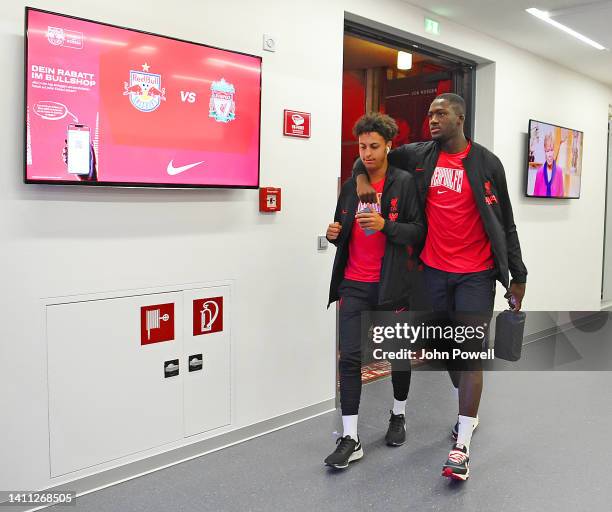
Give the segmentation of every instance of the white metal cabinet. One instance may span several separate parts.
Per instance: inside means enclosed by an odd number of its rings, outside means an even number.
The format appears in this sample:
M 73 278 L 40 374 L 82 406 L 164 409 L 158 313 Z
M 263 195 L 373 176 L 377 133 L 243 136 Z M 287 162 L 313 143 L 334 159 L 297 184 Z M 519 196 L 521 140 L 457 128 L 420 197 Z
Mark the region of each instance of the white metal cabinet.
M 51 305 L 47 306 L 48 373 L 51 476 L 57 476 L 158 446 L 183 437 L 183 380 L 184 374 L 182 329 L 183 308 L 182 292 L 176 292 Z M 140 307 L 161 303 L 175 303 L 175 340 L 141 346 Z M 178 377 L 165 378 L 164 361 L 178 359 L 182 362 Z
M 231 424 L 231 285 L 223 285 L 154 293 L 126 292 L 119 297 L 108 294 L 103 296 L 57 299 L 46 303 L 51 477 L 55 477 L 138 453 Z M 140 308 L 173 303 L 174 336 L 172 340 L 141 345 L 141 321 L 147 328 L 143 335 L 146 341 L 153 340 L 163 322 L 163 312 L 149 316 Z M 178 361 L 179 375 L 171 376 L 165 372 L 165 362 Z M 195 359 L 202 366 L 188 364 Z

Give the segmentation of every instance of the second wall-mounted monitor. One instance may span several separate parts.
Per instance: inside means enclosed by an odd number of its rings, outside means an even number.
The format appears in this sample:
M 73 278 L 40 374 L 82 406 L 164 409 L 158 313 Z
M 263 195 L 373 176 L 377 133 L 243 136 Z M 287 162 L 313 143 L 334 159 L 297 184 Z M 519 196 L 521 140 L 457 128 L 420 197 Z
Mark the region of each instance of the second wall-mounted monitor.
M 529 137 L 527 171 L 527 186 L 526 195 L 530 197 L 553 198 L 579 198 L 581 190 L 582 160 L 583 144 L 583 132 L 535 120 L 529 120 Z

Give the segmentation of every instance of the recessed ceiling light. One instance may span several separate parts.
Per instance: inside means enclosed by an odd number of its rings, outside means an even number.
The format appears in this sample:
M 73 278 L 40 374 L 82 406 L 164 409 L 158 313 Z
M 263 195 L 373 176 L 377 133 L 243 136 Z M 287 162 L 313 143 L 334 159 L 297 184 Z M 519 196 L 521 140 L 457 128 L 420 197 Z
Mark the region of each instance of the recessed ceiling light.
M 398 51 L 397 60 L 397 68 L 400 70 L 408 70 L 412 68 L 412 54 L 407 52 L 402 51 Z
M 550 13 L 541 10 L 536 8 L 527 8 L 526 12 L 544 21 L 561 30 L 586 43 L 599 50 L 605 50 L 606 48 L 600 44 L 587 37 L 564 25 L 554 20 L 550 17 Z

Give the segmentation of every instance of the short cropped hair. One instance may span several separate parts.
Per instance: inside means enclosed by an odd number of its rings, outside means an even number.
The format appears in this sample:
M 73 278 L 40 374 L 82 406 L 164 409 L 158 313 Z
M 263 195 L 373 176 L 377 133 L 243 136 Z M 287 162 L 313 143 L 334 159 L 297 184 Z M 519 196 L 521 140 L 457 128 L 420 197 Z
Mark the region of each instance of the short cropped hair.
M 387 115 L 377 112 L 372 112 L 362 116 L 356 123 L 354 126 L 353 131 L 354 136 L 358 138 L 361 134 L 373 132 L 376 132 L 382 136 L 387 142 L 392 140 L 398 132 L 398 128 L 394 119 Z
M 460 96 L 456 94 L 452 93 L 443 93 L 436 97 L 436 100 L 440 99 L 448 101 L 455 111 L 456 115 L 464 115 L 465 117 L 466 111 L 466 104 L 464 99 Z

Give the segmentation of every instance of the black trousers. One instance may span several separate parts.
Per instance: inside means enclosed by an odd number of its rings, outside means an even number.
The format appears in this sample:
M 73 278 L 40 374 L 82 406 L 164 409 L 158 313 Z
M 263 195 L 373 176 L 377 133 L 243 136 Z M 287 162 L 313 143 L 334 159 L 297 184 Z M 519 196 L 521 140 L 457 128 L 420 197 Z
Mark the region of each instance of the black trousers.
M 495 271 L 491 270 L 468 273 L 452 273 L 425 266 L 424 275 L 425 285 L 433 311 L 462 312 L 481 312 L 492 316 L 493 312 L 496 288 Z
M 377 310 L 379 283 L 368 283 L 344 279 L 339 287 L 340 304 L 339 309 L 339 323 L 340 339 L 339 343 L 340 355 L 339 364 L 340 386 L 340 396 L 342 415 L 358 415 L 361 391 L 362 337 L 361 313 L 365 311 L 372 311 Z M 392 361 L 392 379 L 394 398 L 401 401 L 406 400 L 409 392 L 411 373 L 410 368 L 403 368 L 403 371 L 394 370 Z

